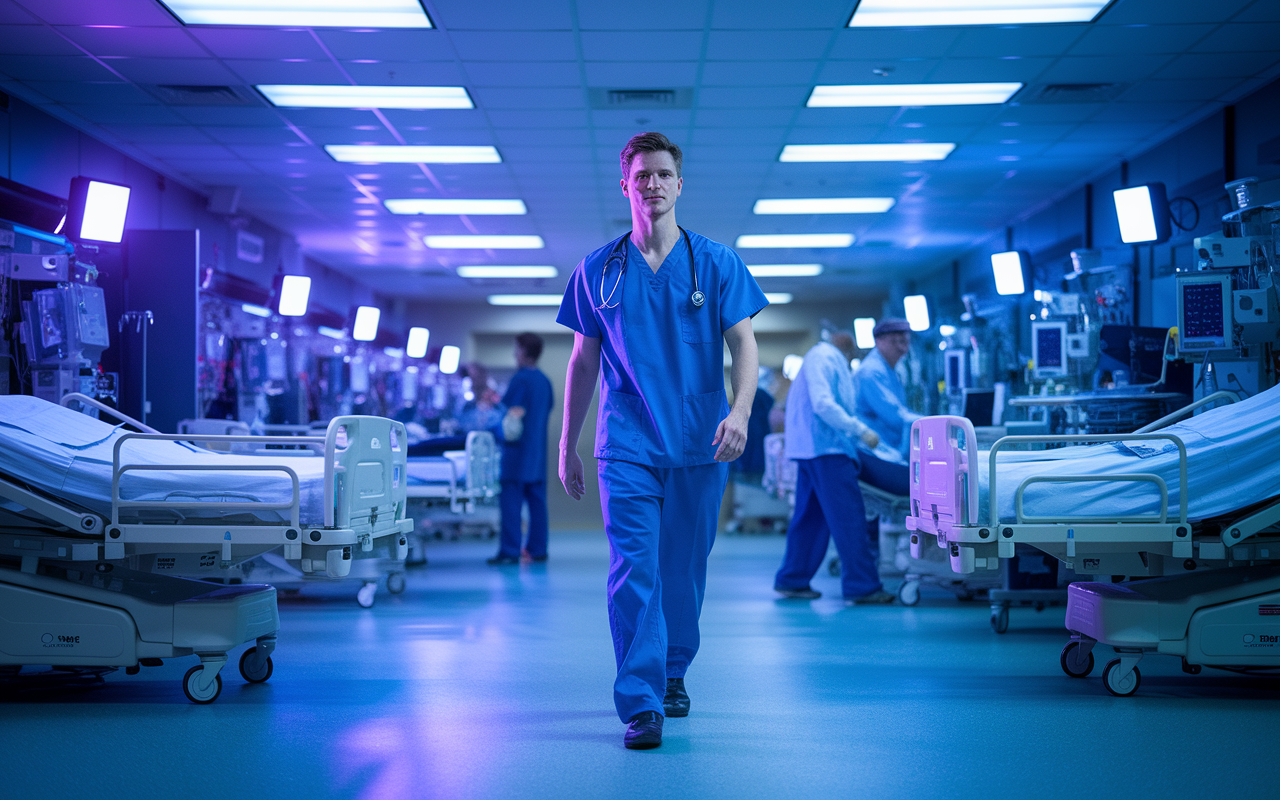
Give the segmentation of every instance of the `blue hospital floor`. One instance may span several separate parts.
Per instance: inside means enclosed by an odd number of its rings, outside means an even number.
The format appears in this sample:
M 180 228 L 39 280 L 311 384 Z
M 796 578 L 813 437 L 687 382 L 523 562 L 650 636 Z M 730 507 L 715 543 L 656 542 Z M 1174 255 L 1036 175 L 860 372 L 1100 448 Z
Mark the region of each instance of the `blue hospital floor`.
M 404 595 L 380 594 L 374 609 L 358 608 L 352 587 L 326 586 L 280 602 L 281 630 L 274 675 L 266 685 L 248 685 L 229 664 L 223 694 L 212 706 L 191 705 L 178 684 L 193 659 L 178 659 L 132 677 L 117 672 L 100 688 L 71 693 L 35 693 L 0 703 L 1 797 L 188 798 L 210 797 L 501 798 L 697 797 L 1038 798 L 1081 796 L 1275 798 L 1274 752 L 1280 737 L 1280 682 L 1211 672 L 1187 677 L 1173 658 L 1146 658 L 1138 697 L 1109 697 L 1098 678 L 1107 653 L 1087 681 L 1065 677 L 1057 662 L 1064 640 L 1061 609 L 1014 609 L 1007 635 L 992 634 L 987 606 L 927 592 L 918 607 L 847 608 L 838 600 L 778 601 L 770 587 L 784 544 L 779 536 L 721 536 L 713 553 L 703 624 L 703 648 L 688 677 L 692 715 L 667 722 L 663 747 L 649 752 L 624 751 L 611 699 L 613 659 L 603 598 L 608 549 L 601 534 L 556 533 L 546 565 L 492 568 L 482 563 L 497 547 L 490 540 L 431 543 L 429 566 L 410 570 Z M 823 573 L 814 587 L 838 596 L 837 580 Z

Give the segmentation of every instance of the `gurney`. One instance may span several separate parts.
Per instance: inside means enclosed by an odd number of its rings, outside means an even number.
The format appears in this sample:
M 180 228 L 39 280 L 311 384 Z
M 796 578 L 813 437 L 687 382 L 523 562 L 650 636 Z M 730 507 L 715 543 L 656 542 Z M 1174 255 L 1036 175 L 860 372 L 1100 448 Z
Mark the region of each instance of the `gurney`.
M 1243 669 L 1280 666 L 1280 648 L 1225 646 L 1206 625 L 1235 625 L 1240 639 L 1274 635 L 1261 618 L 1279 590 L 1268 577 L 1280 572 L 1280 390 L 1276 387 L 1246 400 L 1179 421 L 1175 418 L 1233 396 L 1213 395 L 1137 433 L 1113 436 L 1005 437 L 988 454 L 977 452 L 972 427 L 964 418 L 935 417 L 918 420 L 912 431 L 911 513 L 912 549 L 928 548 L 926 540 L 935 539 L 957 573 L 995 569 L 1020 543 L 1035 546 L 1081 574 L 1160 578 L 1155 581 L 1073 583 L 1068 590 L 1067 625 L 1074 635 L 1062 653 L 1061 664 L 1067 674 L 1081 678 L 1092 671 L 1094 644 L 1112 644 L 1120 655 L 1104 672 L 1104 685 L 1115 695 L 1133 694 L 1140 680 L 1135 666 L 1145 652 L 1181 655 L 1187 672 L 1197 672 L 1202 665 Z M 1045 442 L 1072 446 L 1036 453 L 998 454 L 1010 445 Z M 1069 486 L 1070 492 L 1043 492 L 1046 486 Z
M 497 534 L 498 512 L 495 501 L 500 491 L 500 451 L 494 435 L 486 430 L 467 433 L 464 450 L 445 451 L 441 456 L 410 456 L 407 465 L 408 475 L 407 498 L 414 503 L 414 516 L 418 523 L 418 540 L 414 545 L 414 550 L 423 547 L 422 538 L 433 533 L 439 537 L 446 528 L 458 532 L 469 531 L 491 536 Z
M 311 575 L 349 575 L 353 558 L 388 540 L 405 550 L 404 533 L 413 524 L 404 518 L 404 455 L 397 442 L 397 423 L 377 418 L 346 417 L 333 421 L 325 438 L 314 443 L 324 457 L 241 455 L 191 445 L 191 436 L 132 433 L 33 397 L 1 396 L 0 405 L 0 547 L 0 665 L 9 679 L 24 665 L 134 670 L 157 659 L 195 654 L 202 659 L 183 682 L 189 698 L 210 703 L 221 689 L 220 672 L 228 650 L 245 641 L 257 642 L 241 659 L 241 672 L 248 680 L 266 680 L 278 625 L 274 588 L 256 585 L 221 587 L 174 576 L 183 574 L 216 579 L 248 559 L 276 549 Z M 218 437 L 228 446 L 250 437 Z

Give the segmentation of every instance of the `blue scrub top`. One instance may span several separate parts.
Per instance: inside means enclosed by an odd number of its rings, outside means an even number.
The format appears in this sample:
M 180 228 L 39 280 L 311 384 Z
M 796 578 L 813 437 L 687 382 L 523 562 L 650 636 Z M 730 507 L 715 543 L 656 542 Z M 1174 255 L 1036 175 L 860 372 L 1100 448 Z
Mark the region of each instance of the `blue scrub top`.
M 506 481 L 537 482 L 546 480 L 546 449 L 548 420 L 554 403 L 553 389 L 547 376 L 536 368 L 522 368 L 512 377 L 502 401 L 504 407 L 520 406 L 525 409 L 522 437 L 514 442 L 505 442 L 499 430 L 498 439 L 503 444 L 500 479 Z
M 859 369 L 852 377 L 856 396 L 856 415 L 878 434 L 884 445 L 902 454 L 906 454 L 911 424 L 921 416 L 907 409 L 905 390 L 896 372 L 878 351 L 873 349 L 864 359 Z
M 624 236 L 590 254 L 574 269 L 556 321 L 586 336 L 601 339 L 602 381 L 595 449 L 596 458 L 623 460 L 661 468 L 693 466 L 714 462 L 716 428 L 729 412 L 724 386 L 723 332 L 769 305 L 754 278 L 733 249 L 692 232 L 688 233 L 705 305 L 693 306 L 688 249 L 682 236 L 655 274 L 627 236 L 623 247 L 627 267 L 621 270 L 615 258 L 601 284 L 605 263 Z M 612 291 L 614 308 L 601 308 Z

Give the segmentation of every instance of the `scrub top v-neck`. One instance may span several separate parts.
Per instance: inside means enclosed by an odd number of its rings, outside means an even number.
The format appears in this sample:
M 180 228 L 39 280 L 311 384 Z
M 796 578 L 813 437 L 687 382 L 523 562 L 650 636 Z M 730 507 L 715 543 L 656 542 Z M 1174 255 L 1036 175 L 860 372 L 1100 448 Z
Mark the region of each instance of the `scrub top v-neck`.
M 620 242 L 620 238 L 584 258 L 571 276 L 557 321 L 588 337 L 601 339 L 602 382 L 595 451 L 596 458 L 624 460 L 656 467 L 680 467 L 713 463 L 715 429 L 729 411 L 724 389 L 723 332 L 766 306 L 768 302 L 734 250 L 694 233 L 688 233 L 691 249 L 678 242 L 655 273 L 629 238 L 623 245 L 628 265 L 621 271 L 616 258 L 601 282 L 605 262 Z M 693 305 L 689 249 L 707 302 L 700 308 Z M 621 283 L 607 309 L 603 300 L 613 290 L 620 273 Z

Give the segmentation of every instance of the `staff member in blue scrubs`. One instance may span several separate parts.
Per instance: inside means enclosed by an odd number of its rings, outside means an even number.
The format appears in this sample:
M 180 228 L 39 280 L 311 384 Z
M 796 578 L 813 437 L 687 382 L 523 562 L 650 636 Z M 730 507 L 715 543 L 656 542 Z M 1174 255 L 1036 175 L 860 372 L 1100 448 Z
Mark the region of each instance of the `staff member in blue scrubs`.
M 496 556 L 487 561 L 492 565 L 517 564 L 521 555 L 521 511 L 526 502 L 529 509 L 529 525 L 526 551 L 533 562 L 547 560 L 549 522 L 546 498 L 546 444 L 548 419 L 554 402 L 553 391 L 550 381 L 536 366 L 543 349 L 543 339 L 534 333 L 521 333 L 516 339 L 514 356 L 519 369 L 512 378 L 502 401 L 506 411 L 498 440 L 503 442 L 500 477 L 502 488 L 500 498 L 501 525 L 500 548 Z
M 896 365 L 910 349 L 910 326 L 906 319 L 889 317 L 881 320 L 873 329 L 875 348 L 863 361 L 853 380 L 857 398 L 856 413 L 877 434 L 885 445 L 905 457 L 912 423 L 921 416 L 907 409 L 905 389 L 895 370 Z
M 617 664 L 614 698 L 619 718 L 629 724 L 623 743 L 632 750 L 660 746 L 664 716 L 686 716 L 690 705 L 683 678 L 699 647 L 698 621 L 704 594 L 707 558 L 712 547 L 730 462 L 742 454 L 758 376 L 758 353 L 750 319 L 768 303 L 738 255 L 728 247 L 678 227 L 674 207 L 682 190 L 681 149 L 657 132 L 633 136 L 621 153 L 622 191 L 629 201 L 634 230 L 587 256 L 572 273 L 557 320 L 576 332 L 568 367 L 559 473 L 566 490 L 576 500 L 586 493 L 583 464 L 576 446 L 599 377 L 602 373 L 595 449 L 603 514 L 611 551 L 608 609 Z M 723 350 L 727 342 L 732 358 L 733 408 L 724 393 Z

